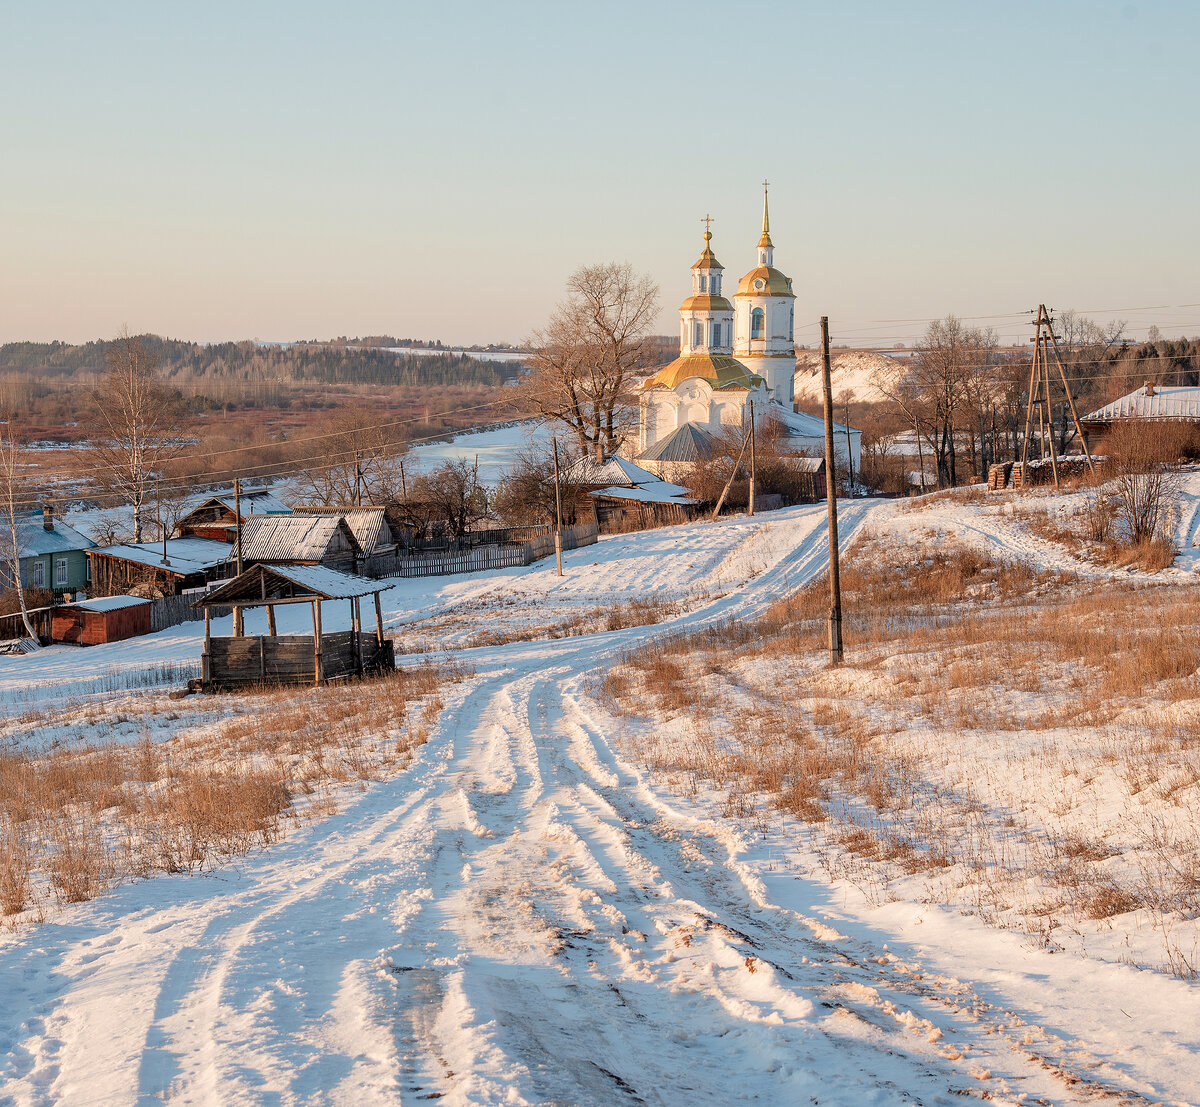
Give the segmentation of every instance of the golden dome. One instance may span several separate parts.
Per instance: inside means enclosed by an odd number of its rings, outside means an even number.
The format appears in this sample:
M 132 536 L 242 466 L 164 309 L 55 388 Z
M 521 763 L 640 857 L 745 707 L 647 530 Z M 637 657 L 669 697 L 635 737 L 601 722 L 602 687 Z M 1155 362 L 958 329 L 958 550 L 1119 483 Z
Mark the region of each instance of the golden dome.
M 680 306 L 680 312 L 697 311 L 715 311 L 732 312 L 733 308 L 731 303 L 724 296 L 705 294 L 699 294 L 688 298 Z
M 706 229 L 703 235 L 705 245 L 699 260 L 690 268 L 707 270 L 712 269 L 723 270 L 723 267 L 715 257 L 711 249 L 710 243 L 712 236 L 710 231 Z
M 735 296 L 771 296 L 795 298 L 791 287 L 792 281 L 773 266 L 758 266 L 741 278 Z
M 708 382 L 714 390 L 737 389 L 751 390 L 764 383 L 763 378 L 753 373 L 739 361 L 728 355 L 700 353 L 695 353 L 679 357 L 661 369 L 643 384 L 644 389 L 658 388 L 671 390 L 689 378 L 699 378 Z

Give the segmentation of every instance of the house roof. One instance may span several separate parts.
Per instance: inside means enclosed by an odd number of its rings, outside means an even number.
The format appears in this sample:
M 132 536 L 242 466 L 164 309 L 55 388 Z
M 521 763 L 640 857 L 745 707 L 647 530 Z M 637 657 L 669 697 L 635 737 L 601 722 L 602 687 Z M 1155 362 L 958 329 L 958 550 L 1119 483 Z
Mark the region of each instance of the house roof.
M 596 485 L 613 484 L 631 486 L 657 481 L 658 477 L 627 459 L 613 454 L 603 462 L 598 462 L 589 457 L 582 457 L 573 462 L 567 469 L 565 475 L 568 480 L 581 484 Z
M 824 440 L 825 429 L 823 417 L 800 411 L 795 411 L 778 403 L 771 403 L 765 406 L 765 415 L 782 424 L 787 430 L 790 437 Z M 845 434 L 847 427 L 835 422 L 832 427 L 835 434 Z M 861 434 L 859 430 L 850 427 L 851 436 Z
M 1152 393 L 1144 386 L 1082 417 L 1083 422 L 1108 422 L 1123 419 L 1187 419 L 1200 420 L 1200 387 L 1188 386 L 1160 387 L 1152 385 Z
M 234 555 L 234 548 L 232 544 L 206 538 L 186 537 L 170 539 L 166 542 L 168 565 L 163 563 L 163 542 L 133 544 L 125 543 L 92 549 L 87 553 L 141 564 L 175 576 L 186 576 L 213 568 L 232 559 Z
M 791 460 L 789 464 L 793 466 L 798 472 L 819 473 L 823 468 L 825 463 L 825 459 L 820 457 L 798 457 Z
M 685 423 L 670 435 L 656 443 L 638 455 L 638 459 L 662 462 L 694 462 L 712 457 L 716 449 L 717 440 L 714 435 L 694 423 Z
M 62 606 L 96 612 L 105 612 L 143 605 L 150 603 L 149 599 L 130 596 L 113 596 L 73 602 Z
M 588 494 L 593 497 L 652 503 L 695 504 L 699 502 L 691 494 L 690 490 L 682 486 L 664 481 L 656 480 L 633 488 L 617 486 L 598 489 Z
M 18 539 L 21 557 L 34 557 L 57 553 L 84 550 L 94 547 L 95 543 L 59 519 L 53 519 L 53 530 L 46 530 L 43 524 L 43 518 L 40 513 L 18 522 Z
M 394 541 L 387 521 L 385 508 L 381 506 L 343 507 L 316 505 L 298 505 L 294 510 L 294 514 L 310 516 L 339 516 L 344 518 L 359 545 L 364 552 L 369 553 L 381 546 L 388 546 Z
M 343 531 L 351 549 L 357 552 L 359 548 L 353 533 L 340 515 L 292 515 L 283 516 L 251 515 L 242 525 L 242 559 L 269 562 L 302 561 L 320 561 L 327 553 L 339 529 Z
M 260 563 L 245 570 L 237 577 L 222 584 L 194 603 L 193 607 L 227 606 L 236 601 L 241 606 L 263 606 L 266 602 L 290 599 L 313 599 L 326 600 L 349 599 L 375 594 L 386 590 L 390 585 L 367 578 L 358 577 L 321 565 L 285 565 Z
M 254 514 L 277 515 L 290 513 L 290 509 L 267 490 L 244 492 L 241 496 L 241 507 L 243 520 Z M 195 504 L 179 521 L 177 526 L 188 523 L 196 515 L 214 507 L 223 508 L 236 518 L 236 497 L 231 493 L 210 496 Z

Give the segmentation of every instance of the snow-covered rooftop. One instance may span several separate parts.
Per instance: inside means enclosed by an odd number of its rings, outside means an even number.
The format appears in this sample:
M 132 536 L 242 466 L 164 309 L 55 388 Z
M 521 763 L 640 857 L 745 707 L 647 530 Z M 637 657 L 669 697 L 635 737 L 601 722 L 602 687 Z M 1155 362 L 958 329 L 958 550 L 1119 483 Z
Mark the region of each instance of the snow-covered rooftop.
M 691 494 L 690 490 L 679 485 L 659 480 L 655 480 L 632 488 L 621 486 L 605 487 L 592 492 L 592 496 L 650 503 L 663 503 L 694 504 L 698 502 Z
M 604 485 L 609 484 L 629 486 L 642 484 L 658 481 L 656 475 L 642 468 L 626 458 L 613 455 L 603 462 L 598 462 L 591 458 L 585 457 L 575 460 L 566 470 L 566 478 L 574 483 Z
M 59 519 L 53 519 L 53 530 L 47 530 L 43 523 L 43 517 L 39 514 L 18 522 L 18 540 L 21 557 L 33 557 L 57 553 L 88 549 L 94 547 L 95 543 Z
M 1149 419 L 1189 419 L 1200 420 L 1200 387 L 1188 386 L 1161 387 L 1155 386 L 1144 386 L 1082 417 L 1084 422 L 1107 422 L 1126 418 Z
M 149 599 L 130 596 L 111 596 L 73 602 L 66 606 L 94 612 L 106 612 L 131 607 L 144 605 L 150 603 Z
M 242 555 L 244 559 L 271 562 L 296 561 L 318 561 L 325 556 L 342 521 L 341 515 L 294 515 L 250 516 L 242 526 Z
M 163 542 L 138 543 L 125 543 L 94 549 L 96 554 L 133 562 L 164 570 L 175 575 L 184 576 L 211 568 L 230 560 L 234 554 L 234 547 L 230 544 L 207 538 L 187 537 L 170 539 L 166 542 L 167 554 L 167 564 L 163 560 Z

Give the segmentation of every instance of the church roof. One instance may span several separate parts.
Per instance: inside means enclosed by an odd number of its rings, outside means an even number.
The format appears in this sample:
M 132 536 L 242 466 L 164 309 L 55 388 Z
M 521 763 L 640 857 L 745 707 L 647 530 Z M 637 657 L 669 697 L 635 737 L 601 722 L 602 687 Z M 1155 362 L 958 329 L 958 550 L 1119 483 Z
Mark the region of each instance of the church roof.
M 743 276 L 739 282 L 736 296 L 778 296 L 795 298 L 791 286 L 791 280 L 773 266 L 758 266 Z M 763 282 L 763 288 L 756 288 L 753 283 L 760 278 Z
M 644 389 L 656 388 L 671 389 L 689 378 L 705 379 L 715 390 L 734 389 L 744 389 L 748 391 L 763 383 L 763 378 L 753 373 L 743 364 L 729 355 L 705 353 L 693 353 L 678 358 L 661 369 L 643 384 Z
M 582 457 L 576 460 L 569 466 L 564 474 L 567 480 L 582 484 L 634 486 L 657 481 L 656 475 L 638 466 L 628 459 L 615 455 L 610 455 L 604 462 L 598 462 L 589 457 Z
M 670 435 L 656 443 L 638 455 L 636 460 L 642 460 L 664 462 L 694 462 L 712 457 L 717 448 L 717 438 L 695 423 L 684 423 Z
M 722 296 L 716 295 L 703 294 L 690 297 L 681 304 L 679 311 L 723 311 L 732 312 L 733 308 L 729 300 Z

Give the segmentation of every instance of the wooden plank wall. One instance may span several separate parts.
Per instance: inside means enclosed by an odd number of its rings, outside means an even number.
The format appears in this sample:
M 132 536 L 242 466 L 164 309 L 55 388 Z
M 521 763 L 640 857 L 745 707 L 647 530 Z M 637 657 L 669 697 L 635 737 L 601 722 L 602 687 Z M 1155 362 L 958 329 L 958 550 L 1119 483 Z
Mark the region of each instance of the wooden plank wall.
M 210 639 L 210 678 L 213 685 L 226 688 L 247 687 L 264 684 L 305 685 L 314 683 L 314 640 L 312 636 L 246 636 Z M 345 677 L 358 671 L 353 632 L 347 631 L 321 635 L 322 669 L 325 679 Z M 394 667 L 393 643 L 387 639 L 380 648 L 373 633 L 363 633 L 362 638 L 363 665 L 365 670 Z

